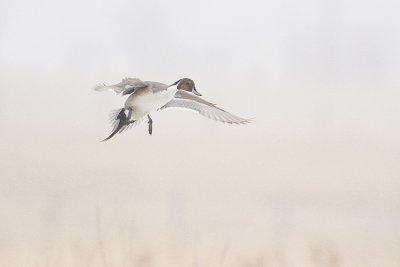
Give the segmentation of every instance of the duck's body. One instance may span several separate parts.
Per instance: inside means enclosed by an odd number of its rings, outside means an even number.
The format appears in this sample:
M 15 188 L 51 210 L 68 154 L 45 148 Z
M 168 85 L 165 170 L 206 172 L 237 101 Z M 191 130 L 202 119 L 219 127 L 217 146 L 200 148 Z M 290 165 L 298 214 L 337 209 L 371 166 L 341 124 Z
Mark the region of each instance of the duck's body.
M 140 88 L 132 93 L 128 98 L 125 103 L 125 109 L 132 109 L 131 120 L 137 120 L 148 115 L 152 112 L 156 111 L 162 107 L 167 103 L 173 99 L 176 92 L 178 91 L 177 86 L 168 86 L 168 85 L 156 82 L 144 82 L 149 85 L 144 88 Z
M 125 103 L 125 107 L 115 113 L 113 119 L 114 129 L 111 135 L 104 140 L 108 140 L 117 133 L 126 129 L 136 121 L 141 119 L 147 116 L 149 123 L 149 133 L 152 134 L 152 120 L 149 115 L 151 112 L 168 108 L 177 108 L 190 110 L 212 119 L 225 123 L 236 124 L 245 124 L 251 121 L 236 116 L 221 109 L 199 97 L 201 94 L 196 90 L 194 82 L 190 79 L 184 78 L 170 85 L 157 82 L 147 81 L 144 82 L 139 79 L 133 78 L 127 78 L 118 84 L 109 86 L 103 85 L 97 86 L 94 90 L 101 91 L 110 90 L 117 94 L 125 95 L 130 94 Z

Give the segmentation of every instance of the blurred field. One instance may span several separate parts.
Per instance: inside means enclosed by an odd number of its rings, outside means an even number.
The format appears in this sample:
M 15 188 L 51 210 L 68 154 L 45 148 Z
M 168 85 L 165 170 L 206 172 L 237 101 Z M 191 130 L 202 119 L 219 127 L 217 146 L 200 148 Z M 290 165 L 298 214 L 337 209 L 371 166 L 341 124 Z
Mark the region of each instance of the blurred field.
M 3 133 L 0 143 L 0 266 L 285 266 L 398 266 L 400 261 L 400 178 L 400 148 L 398 144 L 371 141 L 352 138 L 321 139 L 256 137 L 247 139 L 236 135 L 209 137 L 191 136 L 165 137 L 161 132 L 152 137 L 145 135 L 145 125 L 106 143 L 97 142 L 104 136 L 86 135 L 48 134 L 17 132 Z

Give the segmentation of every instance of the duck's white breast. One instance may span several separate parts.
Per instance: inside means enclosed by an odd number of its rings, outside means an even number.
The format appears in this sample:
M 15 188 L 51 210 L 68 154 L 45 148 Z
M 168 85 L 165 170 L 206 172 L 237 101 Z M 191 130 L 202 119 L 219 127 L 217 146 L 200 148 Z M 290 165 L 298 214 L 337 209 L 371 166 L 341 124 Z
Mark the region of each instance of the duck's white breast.
M 148 91 L 144 93 L 136 95 L 132 95 L 127 99 L 126 106 L 131 107 L 133 111 L 132 115 L 132 119 L 136 119 L 147 115 L 152 112 L 157 110 L 173 99 L 175 94 L 177 91 L 177 87 L 170 87 L 166 90 L 162 90 L 154 93 L 152 91 Z

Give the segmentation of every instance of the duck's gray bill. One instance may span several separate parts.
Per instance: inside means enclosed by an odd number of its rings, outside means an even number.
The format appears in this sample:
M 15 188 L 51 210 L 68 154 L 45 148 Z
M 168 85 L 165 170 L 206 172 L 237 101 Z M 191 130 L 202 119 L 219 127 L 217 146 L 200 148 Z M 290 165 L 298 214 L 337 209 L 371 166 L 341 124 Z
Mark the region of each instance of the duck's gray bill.
M 196 89 L 194 86 L 192 89 L 192 93 L 193 93 L 198 96 L 202 96 Z

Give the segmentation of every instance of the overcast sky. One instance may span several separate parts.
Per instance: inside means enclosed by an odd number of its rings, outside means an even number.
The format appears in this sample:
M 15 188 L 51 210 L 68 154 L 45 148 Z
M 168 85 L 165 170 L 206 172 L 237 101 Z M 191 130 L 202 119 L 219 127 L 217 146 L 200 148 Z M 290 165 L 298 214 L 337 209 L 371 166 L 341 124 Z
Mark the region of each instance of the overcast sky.
M 0 119 L 4 127 L 21 125 L 14 117 L 20 118 L 29 129 L 46 130 L 57 117 L 57 127 L 68 129 L 72 127 L 86 131 L 106 129 L 108 110 L 120 107 L 124 101 L 109 94 L 97 95 L 90 89 L 97 83 L 115 83 L 126 76 L 171 83 L 182 77 L 193 78 L 204 97 L 241 116 L 257 118 L 252 130 L 280 133 L 305 133 L 361 134 L 395 139 L 400 133 L 400 81 L 400 2 L 393 0 L 322 1 L 318 0 L 250 1 L 4 1 L 0 2 Z M 192 114 L 182 118 L 186 121 L 197 119 Z M 157 115 L 159 119 L 168 120 L 173 117 Z

